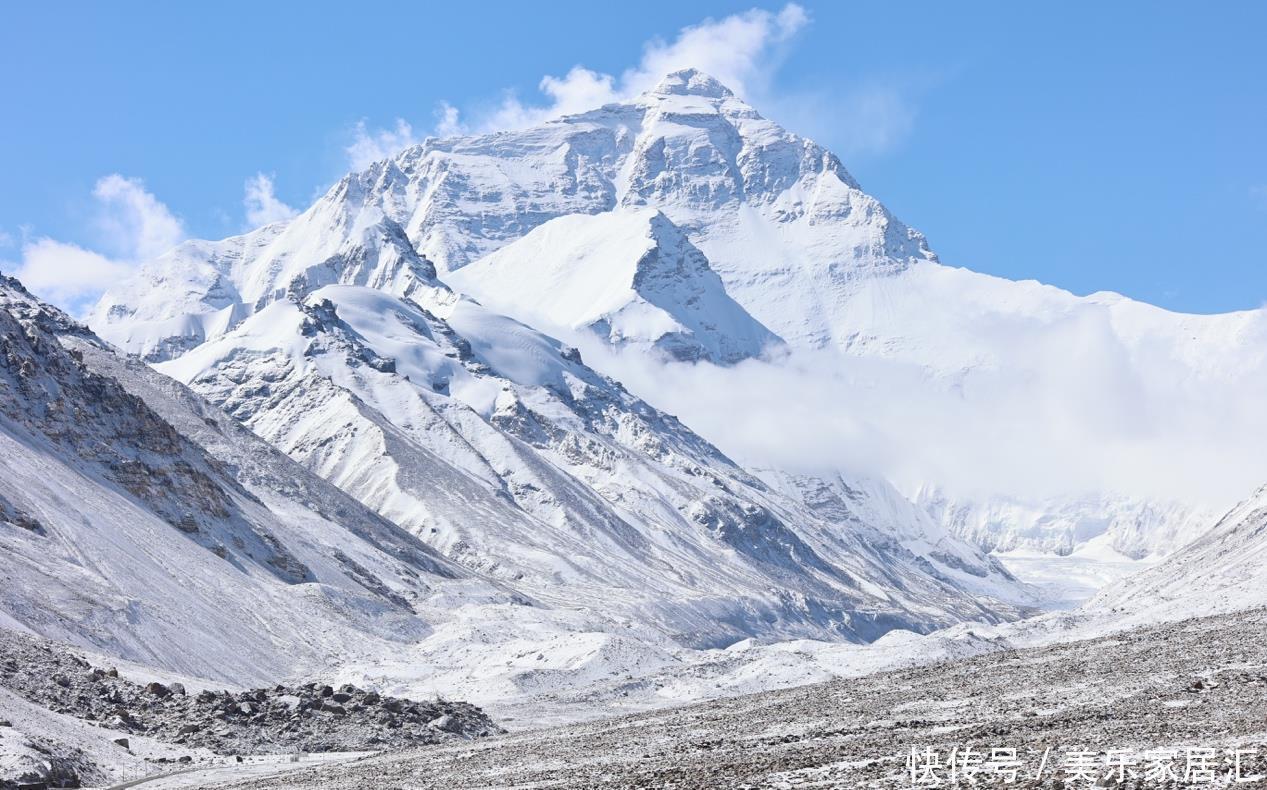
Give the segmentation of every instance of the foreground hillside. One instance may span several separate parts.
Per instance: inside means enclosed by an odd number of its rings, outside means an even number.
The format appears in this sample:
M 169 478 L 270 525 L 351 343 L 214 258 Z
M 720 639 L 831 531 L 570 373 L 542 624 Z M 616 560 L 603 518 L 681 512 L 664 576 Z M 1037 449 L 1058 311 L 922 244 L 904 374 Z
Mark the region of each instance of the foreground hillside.
M 1225 779 L 1235 764 L 1227 749 L 1258 749 L 1258 755 L 1242 754 L 1241 775 L 1267 774 L 1267 609 L 1172 623 L 1059 646 L 995 652 L 986 656 L 648 714 L 402 754 L 390 754 L 329 770 L 317 769 L 271 780 L 232 785 L 253 790 L 290 788 L 629 787 L 910 787 L 908 756 L 931 748 L 944 762 L 952 748 L 987 754 L 993 749 L 1016 749 L 1020 767 L 1015 787 L 1061 787 L 1075 775 L 1075 760 L 1089 760 L 1094 779 L 1113 773 L 1105 764 L 1114 749 L 1141 760 L 1130 768 L 1152 787 L 1166 785 L 1147 778 L 1150 770 L 1186 772 L 1190 749 L 1213 749 L 1208 766 Z M 1041 782 L 1033 779 L 1046 749 L 1051 748 Z M 1145 752 L 1176 750 L 1175 756 Z

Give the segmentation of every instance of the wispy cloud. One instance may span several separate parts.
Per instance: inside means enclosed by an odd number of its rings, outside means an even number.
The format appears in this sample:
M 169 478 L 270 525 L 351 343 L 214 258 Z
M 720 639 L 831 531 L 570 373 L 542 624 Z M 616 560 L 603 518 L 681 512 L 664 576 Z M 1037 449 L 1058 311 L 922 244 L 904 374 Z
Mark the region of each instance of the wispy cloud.
M 258 173 L 244 183 L 244 207 L 247 226 L 253 228 L 292 218 L 297 214 L 297 210 L 278 199 L 275 194 L 273 175 Z
M 170 249 L 186 237 L 182 222 L 146 188 L 140 179 L 128 178 L 118 174 L 112 174 L 98 180 L 92 193 L 99 205 L 96 220 L 105 248 L 126 259 L 143 260 L 155 257 Z
M 436 123 L 434 132 L 437 137 L 447 137 L 461 134 L 465 131 L 461 123 L 459 110 L 453 105 L 447 102 L 441 102 L 435 111 Z
M 375 162 L 389 157 L 420 140 L 415 134 L 412 125 L 403 119 L 398 118 L 393 129 L 369 129 L 363 120 L 355 128 L 353 141 L 345 148 L 351 168 L 355 170 L 362 170 Z M 452 121 L 455 126 L 458 120 L 455 113 Z
M 564 76 L 544 76 L 538 87 L 547 101 L 543 103 L 527 103 L 509 94 L 493 112 L 475 120 L 471 127 L 477 131 L 523 128 L 559 116 L 588 110 L 610 102 L 631 98 L 654 87 L 666 74 L 685 68 L 696 68 L 714 77 L 741 95 L 756 100 L 768 92 L 775 74 L 787 51 L 786 46 L 809 22 L 809 16 L 801 6 L 791 3 L 778 12 L 756 9 L 718 19 L 709 19 L 682 29 L 672 41 L 653 40 L 645 44 L 640 61 L 617 77 L 576 65 Z
M 138 180 L 113 173 L 100 179 L 92 192 L 97 205 L 93 222 L 100 251 L 46 237 L 25 238 L 22 244 L 20 261 L 6 265 L 35 293 L 77 314 L 111 284 L 128 275 L 139 263 L 166 252 L 185 238 L 184 224 Z
M 785 91 L 774 96 L 761 106 L 762 111 L 800 133 L 830 145 L 835 153 L 848 160 L 859 157 L 880 155 L 892 151 L 907 139 L 914 127 L 917 114 L 916 102 L 917 88 L 900 80 L 871 78 L 855 86 L 834 86 L 830 89 L 803 91 Z
M 577 65 L 561 76 L 547 75 L 539 81 L 540 100 L 528 102 L 509 92 L 490 107 L 474 110 L 467 120 L 451 102 L 442 102 L 436 110 L 434 133 L 438 136 L 524 128 L 558 116 L 585 111 L 611 102 L 628 99 L 654 87 L 667 73 L 690 67 L 705 71 L 750 100 L 758 101 L 769 96 L 775 74 L 794 37 L 809 24 L 809 15 L 800 5 L 790 3 L 777 12 L 757 8 L 718 19 L 708 19 L 680 30 L 672 40 L 655 39 L 646 43 L 638 63 L 615 76 Z M 398 118 L 393 129 L 370 130 L 360 123 L 347 151 L 352 168 L 360 169 L 421 139 L 407 121 Z

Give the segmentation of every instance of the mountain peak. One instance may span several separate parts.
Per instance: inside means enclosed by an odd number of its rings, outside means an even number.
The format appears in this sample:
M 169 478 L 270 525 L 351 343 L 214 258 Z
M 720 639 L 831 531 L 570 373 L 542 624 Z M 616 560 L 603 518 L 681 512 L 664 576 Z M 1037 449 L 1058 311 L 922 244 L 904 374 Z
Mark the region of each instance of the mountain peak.
M 713 77 L 695 68 L 687 68 L 668 73 L 650 93 L 662 95 L 688 95 L 701 96 L 709 98 L 727 98 L 735 96 L 733 92 Z
M 707 258 L 667 216 L 655 208 L 640 207 L 597 214 L 575 214 L 549 220 L 511 244 L 448 276 L 451 284 L 494 309 L 524 322 L 565 332 L 586 329 L 616 347 L 650 347 L 681 361 L 707 360 L 724 366 L 762 355 L 769 347 L 782 346 L 782 340 L 746 312 L 726 292 L 720 277 L 711 269 Z

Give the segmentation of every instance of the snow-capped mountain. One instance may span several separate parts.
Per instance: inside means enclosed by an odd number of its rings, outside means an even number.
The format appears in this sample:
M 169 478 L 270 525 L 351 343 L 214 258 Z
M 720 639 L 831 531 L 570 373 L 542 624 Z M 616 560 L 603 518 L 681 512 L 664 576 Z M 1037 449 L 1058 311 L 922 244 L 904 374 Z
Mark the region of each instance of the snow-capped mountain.
M 1217 517 L 1211 511 L 1174 502 L 1164 502 L 1103 495 L 1099 497 L 1057 497 L 1034 501 L 1000 497 L 984 501 L 954 500 L 936 487 L 926 487 L 913 498 L 924 511 L 955 534 L 990 551 L 1004 552 L 1022 550 L 1067 555 L 1097 537 L 1122 555 L 1135 559 L 1167 555 L 1195 539 L 1208 530 Z
M 322 373 L 386 435 L 399 430 L 428 435 L 422 445 L 437 459 L 506 497 L 506 505 L 480 504 L 490 514 L 506 506 L 556 523 L 575 516 L 574 501 L 592 501 L 600 511 L 631 495 L 586 472 L 582 499 L 557 494 L 519 449 L 486 449 L 477 437 L 541 422 L 534 397 L 571 420 L 577 405 L 550 388 L 577 375 L 595 392 L 601 377 L 522 324 L 558 337 L 575 331 L 627 353 L 740 366 L 789 353 L 820 353 L 899 369 L 861 387 L 876 403 L 840 400 L 841 413 L 881 420 L 877 434 L 908 430 L 910 411 L 940 414 L 971 440 L 1011 441 L 1009 419 L 1045 427 L 999 463 L 1025 470 L 1033 458 L 1072 467 L 1043 443 L 1048 435 L 1169 437 L 1166 448 L 1212 433 L 1201 419 L 1235 410 L 1247 436 L 1267 429 L 1253 412 L 1221 400 L 1223 394 L 1258 389 L 1267 377 L 1267 321 L 1262 310 L 1222 316 L 1181 316 L 1106 293 L 1083 298 L 1038 283 L 1017 283 L 940 265 L 925 240 L 863 191 L 831 152 L 774 124 L 709 76 L 690 69 L 672 74 L 643 96 L 518 131 L 426 141 L 343 179 L 298 217 L 219 242 L 187 242 L 104 295 L 89 321 L 104 338 L 193 383 L 294 457 L 453 555 L 483 553 L 415 483 L 377 486 L 384 468 L 403 480 L 394 457 L 417 443 L 375 438 L 376 456 L 332 425 L 345 415 L 284 396 L 321 383 L 301 380 L 317 364 L 293 338 L 294 327 L 307 321 L 306 343 L 351 348 L 358 373 Z M 988 549 L 1021 546 L 1062 552 L 1106 533 L 1132 557 L 1163 553 L 1189 536 L 1208 503 L 1138 493 L 1120 480 L 1079 479 L 1066 491 L 1030 492 L 1009 474 L 968 481 L 942 481 L 934 474 L 901 479 L 902 491 L 922 500 L 941 526 Z M 712 469 L 715 444 L 729 449 L 727 428 L 709 425 L 654 386 L 603 398 L 633 411 L 670 404 L 703 438 L 691 434 L 689 462 Z M 361 388 L 373 378 L 408 376 L 407 398 L 368 396 Z M 499 570 L 539 578 L 550 564 L 499 555 Z M 731 452 L 742 466 L 780 466 L 783 459 Z M 518 545 L 537 529 L 500 515 Z M 455 503 L 469 500 L 465 479 L 444 492 Z M 588 358 L 600 373 L 622 378 L 603 358 Z M 791 377 L 778 395 L 793 401 L 800 382 Z M 481 300 L 483 307 L 461 299 L 446 283 Z M 424 356 L 406 375 L 400 357 Z M 838 470 L 829 464 L 812 475 L 830 480 Z M 1096 520 L 1087 502 L 1114 515 Z M 321 412 L 330 425 L 300 418 Z M 675 389 L 669 364 L 662 389 Z M 509 387 L 520 406 L 496 394 Z M 416 352 L 420 335 L 436 347 Z
M 550 220 L 519 239 L 480 260 L 449 274 L 447 280 L 454 288 L 474 296 L 491 308 L 542 329 L 588 330 L 616 348 L 656 349 L 680 361 L 706 360 L 724 365 L 778 350 L 783 342 L 734 302 L 706 258 L 667 217 L 657 210 L 642 208 L 595 214 L 574 214 Z
M 1267 605 L 1267 486 L 1263 486 L 1228 512 L 1207 532 L 1156 566 L 1106 588 L 1088 605 L 1088 609 L 1111 612 L 1141 621 L 1180 619 L 1242 610 Z
M 712 78 L 690 69 L 667 76 L 657 88 L 626 104 L 615 104 L 518 132 L 427 141 L 342 180 L 313 207 L 291 221 L 218 243 L 189 242 L 147 269 L 145 275 L 108 292 L 89 321 L 102 336 L 128 350 L 161 359 L 164 343 L 226 329 L 242 316 L 226 310 L 231 304 L 256 305 L 286 288 L 297 272 L 328 260 L 324 281 L 384 287 L 392 281 L 379 257 L 369 266 L 348 266 L 341 247 L 379 222 L 403 229 L 415 249 L 445 273 L 462 268 L 557 217 L 643 207 L 658 208 L 703 251 L 733 297 L 760 323 L 788 342 L 823 344 L 833 340 L 841 285 L 868 271 L 897 271 L 915 261 L 933 259 L 921 235 L 901 224 L 876 200 L 862 192 L 835 155 L 764 118 Z M 168 298 L 152 293 L 158 283 L 180 289 Z
M 1007 606 L 977 603 L 957 579 L 985 582 L 996 596 L 1017 598 L 1017 587 L 995 562 L 944 533 L 909 548 L 867 524 L 822 518 L 764 485 L 673 418 L 660 413 L 586 367 L 574 350 L 452 293 L 434 280 L 406 298 L 362 286 L 332 285 L 274 301 L 219 339 L 205 343 L 157 368 L 195 388 L 289 455 L 468 568 L 503 579 L 542 601 L 589 607 L 658 627 L 689 646 L 724 645 L 738 638 L 801 635 L 868 640 L 898 624 L 915 629 L 963 617 L 996 617 Z
M 529 603 L 521 595 L 475 578 L 414 537 L 311 474 L 184 387 L 139 362 L 123 358 L 59 311 L 40 304 L 12 278 L 0 280 L 0 566 L 0 603 L 5 623 L 173 671 L 239 682 L 265 681 L 327 665 L 334 656 L 371 655 L 417 639 L 450 616 L 445 611 L 450 601 Z

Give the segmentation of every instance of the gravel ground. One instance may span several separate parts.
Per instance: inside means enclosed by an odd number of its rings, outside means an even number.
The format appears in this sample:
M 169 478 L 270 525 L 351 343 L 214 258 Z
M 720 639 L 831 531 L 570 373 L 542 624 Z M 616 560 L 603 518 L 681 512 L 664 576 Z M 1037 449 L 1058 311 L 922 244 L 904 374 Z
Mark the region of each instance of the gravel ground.
M 442 700 L 417 701 L 383 695 L 348 685 L 337 687 L 312 683 L 233 692 L 205 690 L 187 693 L 181 684 L 152 682 L 144 685 L 129 681 L 112 668 L 96 667 L 58 643 L 0 629 L 0 688 L 40 708 L 94 724 L 117 734 L 116 746 L 128 754 L 138 735 L 194 752 L 201 750 L 222 755 L 285 754 L 311 752 L 399 751 L 413 747 L 496 734 L 502 732 L 482 710 L 467 703 Z M 36 743 L 49 766 L 34 778 L 73 787 L 80 778 L 100 773 L 73 743 Z M 32 778 L 27 767 L 7 768 L 0 749 L 0 790 Z M 190 762 L 195 758 L 189 754 L 181 757 L 157 757 L 152 762 Z M 0 736 L 8 737 L 14 725 L 0 716 Z
M 946 765 L 954 748 L 961 771 L 955 786 L 968 786 L 962 766 L 980 769 L 979 756 L 996 758 L 974 778 L 988 786 L 1061 788 L 1100 786 L 1137 787 L 1214 786 L 1201 771 L 1210 766 L 1225 781 L 1236 759 L 1229 749 L 1258 750 L 1241 756 L 1241 777 L 1267 773 L 1267 609 L 1155 626 L 1098 639 L 987 656 L 585 724 L 384 755 L 338 769 L 316 769 L 273 780 L 237 783 L 236 788 L 672 787 L 872 787 L 951 786 Z M 1020 765 L 1014 783 L 1008 773 L 1006 749 L 1015 749 Z M 930 753 L 944 767 L 926 772 Z M 1264 786 L 1258 779 L 1237 786 Z

